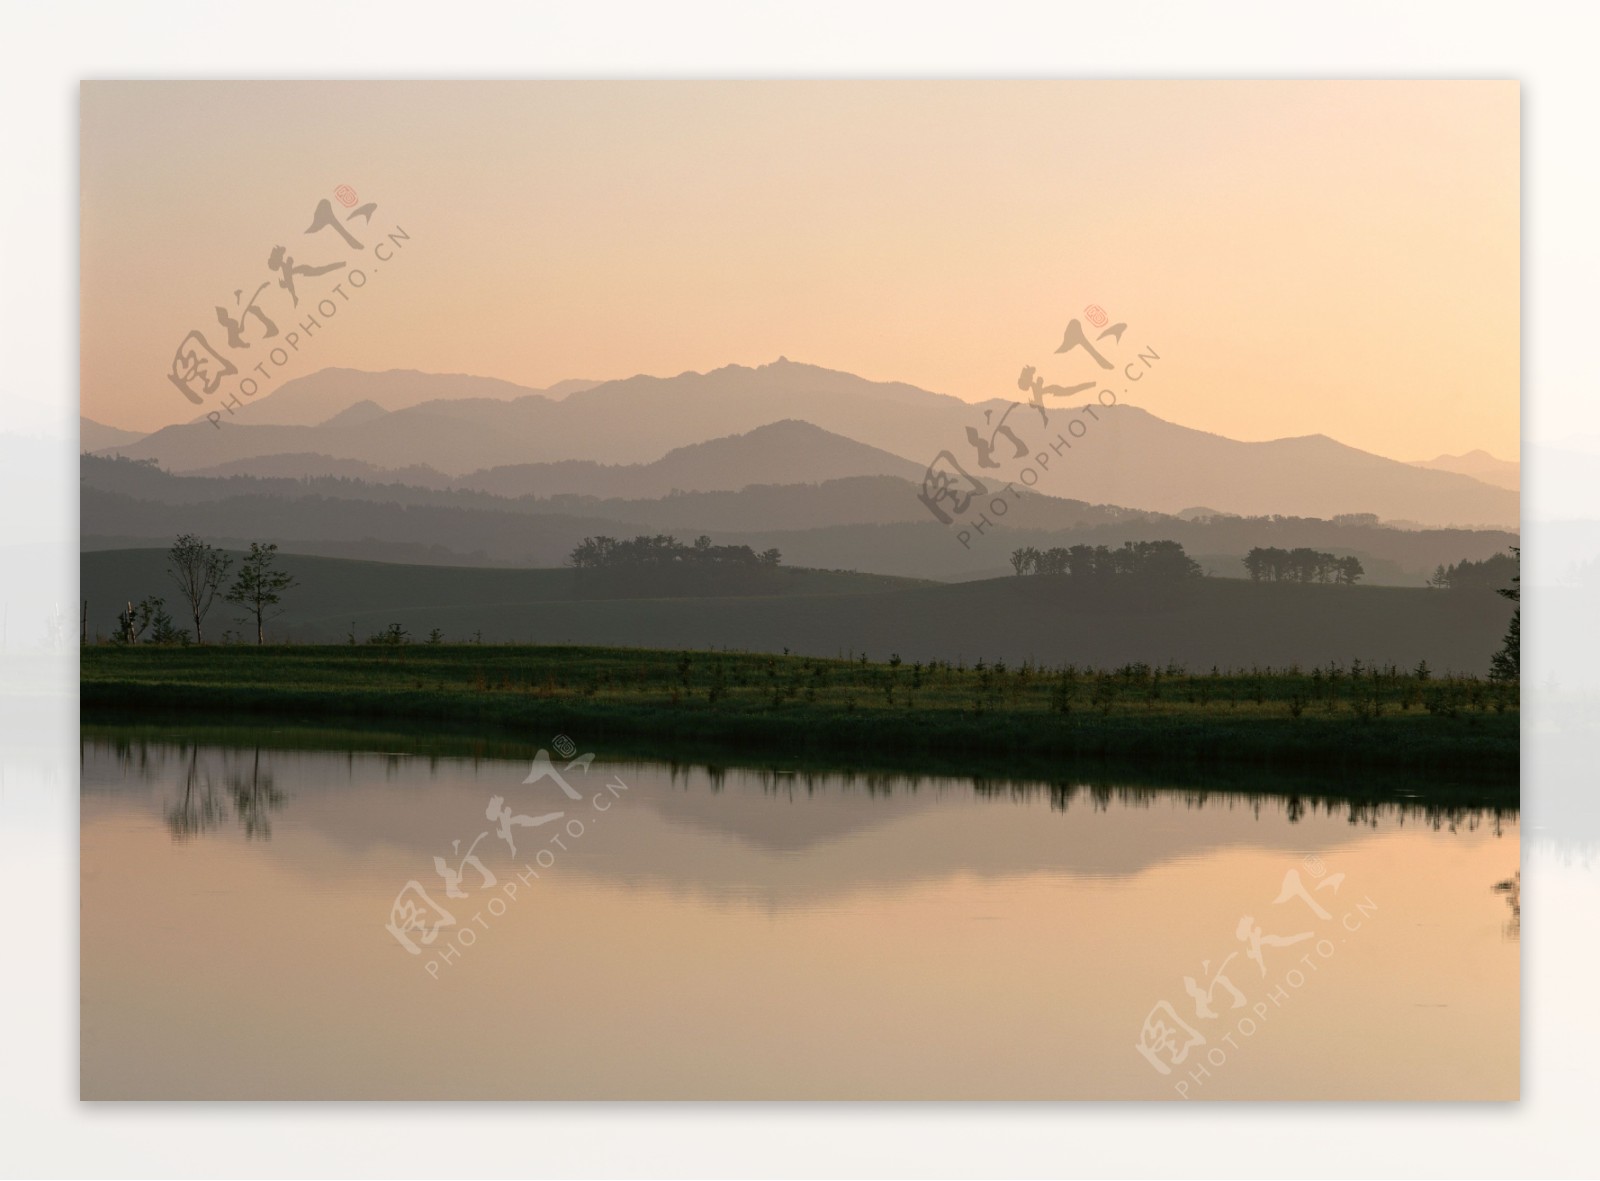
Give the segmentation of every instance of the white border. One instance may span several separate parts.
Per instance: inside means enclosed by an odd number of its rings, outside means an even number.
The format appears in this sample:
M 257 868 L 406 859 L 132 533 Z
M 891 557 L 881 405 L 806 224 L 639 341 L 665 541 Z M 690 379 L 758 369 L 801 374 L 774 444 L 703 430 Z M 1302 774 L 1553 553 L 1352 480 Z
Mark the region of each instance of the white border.
M 1474 77 L 1521 80 L 1524 106 L 1525 433 L 1536 441 L 1600 431 L 1589 352 L 1597 314 L 1594 114 L 1600 107 L 1593 6 L 1465 3 L 1041 4 L 532 4 L 310 3 L 58 3 L 7 7 L 0 17 L 3 223 L 4 427 L 59 441 L 43 486 L 4 471 L 3 538 L 47 535 L 61 544 L 28 578 L 54 580 L 62 603 L 76 602 L 77 81 L 113 77 Z M 54 671 L 65 693 L 0 716 L 0 861 L 9 883 L 5 967 L 0 973 L 0 1165 L 9 1175 L 260 1176 L 812 1176 L 1544 1176 L 1594 1174 L 1591 1064 L 1600 1045 L 1593 933 L 1600 887 L 1595 871 L 1594 740 L 1581 709 L 1600 678 L 1596 639 L 1547 633 L 1530 587 L 1526 759 L 1523 1102 L 1499 1106 L 825 1105 L 821 1106 L 353 1105 L 80 1105 L 77 1100 L 75 671 L 70 651 Z M 1525 548 L 1578 562 L 1593 553 L 1552 554 L 1548 522 L 1573 514 L 1550 500 L 1529 457 Z M 172 144 L 172 167 L 194 167 L 196 145 Z

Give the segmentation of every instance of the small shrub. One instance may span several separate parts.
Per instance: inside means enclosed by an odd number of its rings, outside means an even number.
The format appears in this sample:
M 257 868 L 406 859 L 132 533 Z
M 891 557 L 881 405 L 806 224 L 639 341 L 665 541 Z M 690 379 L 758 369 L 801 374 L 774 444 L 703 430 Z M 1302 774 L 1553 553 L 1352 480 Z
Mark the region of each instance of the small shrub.
M 373 645 L 396 647 L 404 645 L 410 642 L 409 632 L 399 623 L 392 623 L 384 630 L 370 635 L 366 642 Z

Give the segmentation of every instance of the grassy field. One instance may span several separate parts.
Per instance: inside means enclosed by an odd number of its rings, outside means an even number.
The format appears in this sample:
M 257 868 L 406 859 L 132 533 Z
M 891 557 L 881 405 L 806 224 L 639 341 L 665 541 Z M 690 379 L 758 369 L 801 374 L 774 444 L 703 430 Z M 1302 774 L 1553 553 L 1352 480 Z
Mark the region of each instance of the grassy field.
M 1479 780 L 1515 803 L 1519 746 L 1517 689 L 1474 679 L 1359 666 L 1195 672 L 1133 664 L 1116 670 L 1021 665 L 889 662 L 727 652 L 501 645 L 362 645 L 319 646 L 89 647 L 82 652 L 82 699 L 86 721 L 141 712 L 216 722 L 251 715 L 322 724 L 341 719 L 465 726 L 525 735 L 571 734 L 587 746 L 691 752 L 709 747 L 764 756 L 936 760 L 953 774 L 978 763 L 1040 770 L 1067 760 L 1113 758 L 1156 766 L 1312 770 L 1332 774 L 1407 771 Z

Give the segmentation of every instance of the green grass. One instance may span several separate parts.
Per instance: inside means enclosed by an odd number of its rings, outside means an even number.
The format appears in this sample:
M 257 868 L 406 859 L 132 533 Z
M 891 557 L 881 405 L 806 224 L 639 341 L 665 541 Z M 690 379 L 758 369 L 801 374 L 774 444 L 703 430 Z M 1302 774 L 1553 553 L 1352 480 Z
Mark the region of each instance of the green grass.
M 82 653 L 82 700 L 87 720 L 132 712 L 198 714 L 211 722 L 247 714 L 326 724 L 337 719 L 467 726 L 520 734 L 572 733 L 589 746 L 693 752 L 711 748 L 769 756 L 937 761 L 954 774 L 973 764 L 1047 767 L 1065 760 L 1118 759 L 1156 766 L 1313 770 L 1327 773 L 1407 771 L 1477 779 L 1515 802 L 1519 744 L 1517 690 L 1471 678 L 1425 678 L 1396 669 L 1255 669 L 1200 673 L 1135 665 L 1116 670 L 993 665 L 916 664 L 727 652 L 499 645 L 327 646 L 89 647 Z

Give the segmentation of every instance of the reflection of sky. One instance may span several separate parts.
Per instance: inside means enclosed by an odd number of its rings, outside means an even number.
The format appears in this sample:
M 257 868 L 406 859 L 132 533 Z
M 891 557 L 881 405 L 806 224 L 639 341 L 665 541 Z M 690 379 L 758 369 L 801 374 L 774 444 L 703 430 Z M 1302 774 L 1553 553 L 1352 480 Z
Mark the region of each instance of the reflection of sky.
M 1152 1004 L 1185 999 L 1180 978 L 1241 949 L 1232 932 L 1242 914 L 1284 934 L 1319 920 L 1274 903 L 1286 872 L 1313 851 L 1345 879 L 1321 897 L 1335 917 L 1370 899 L 1378 916 L 1341 942 L 1317 980 L 1216 1086 L 1215 1097 L 1502 1097 L 1516 1093 L 1518 946 L 1505 937 L 1506 903 L 1491 887 L 1517 866 L 1517 823 L 1438 828 L 1389 815 L 1353 826 L 1341 808 L 1288 821 L 1282 802 L 1213 798 L 1193 808 L 1181 793 L 1072 798 L 1063 812 L 1046 793 L 981 796 L 957 781 L 873 793 L 835 781 L 812 792 L 728 770 L 715 791 L 703 769 L 672 775 L 663 765 L 595 765 L 584 783 L 587 797 L 615 772 L 630 788 L 605 813 L 522 783 L 523 763 L 262 750 L 261 770 L 285 796 L 269 840 L 247 840 L 235 822 L 193 839 L 174 840 L 163 817 L 188 773 L 188 755 L 160 745 L 127 783 L 106 743 L 85 743 L 82 854 L 84 1091 L 87 1095 L 411 1097 L 1171 1097 L 1130 1045 Z M 588 826 L 435 980 L 382 929 L 395 895 L 414 877 L 469 924 L 547 837 L 525 828 L 515 863 L 491 835 L 479 849 L 498 884 L 453 903 L 438 890 L 430 859 L 477 835 L 491 793 L 532 814 L 563 805 Z M 195 772 L 223 782 L 255 769 L 255 752 L 200 749 Z M 1232 975 L 1252 1001 L 1272 983 L 1236 954 Z

